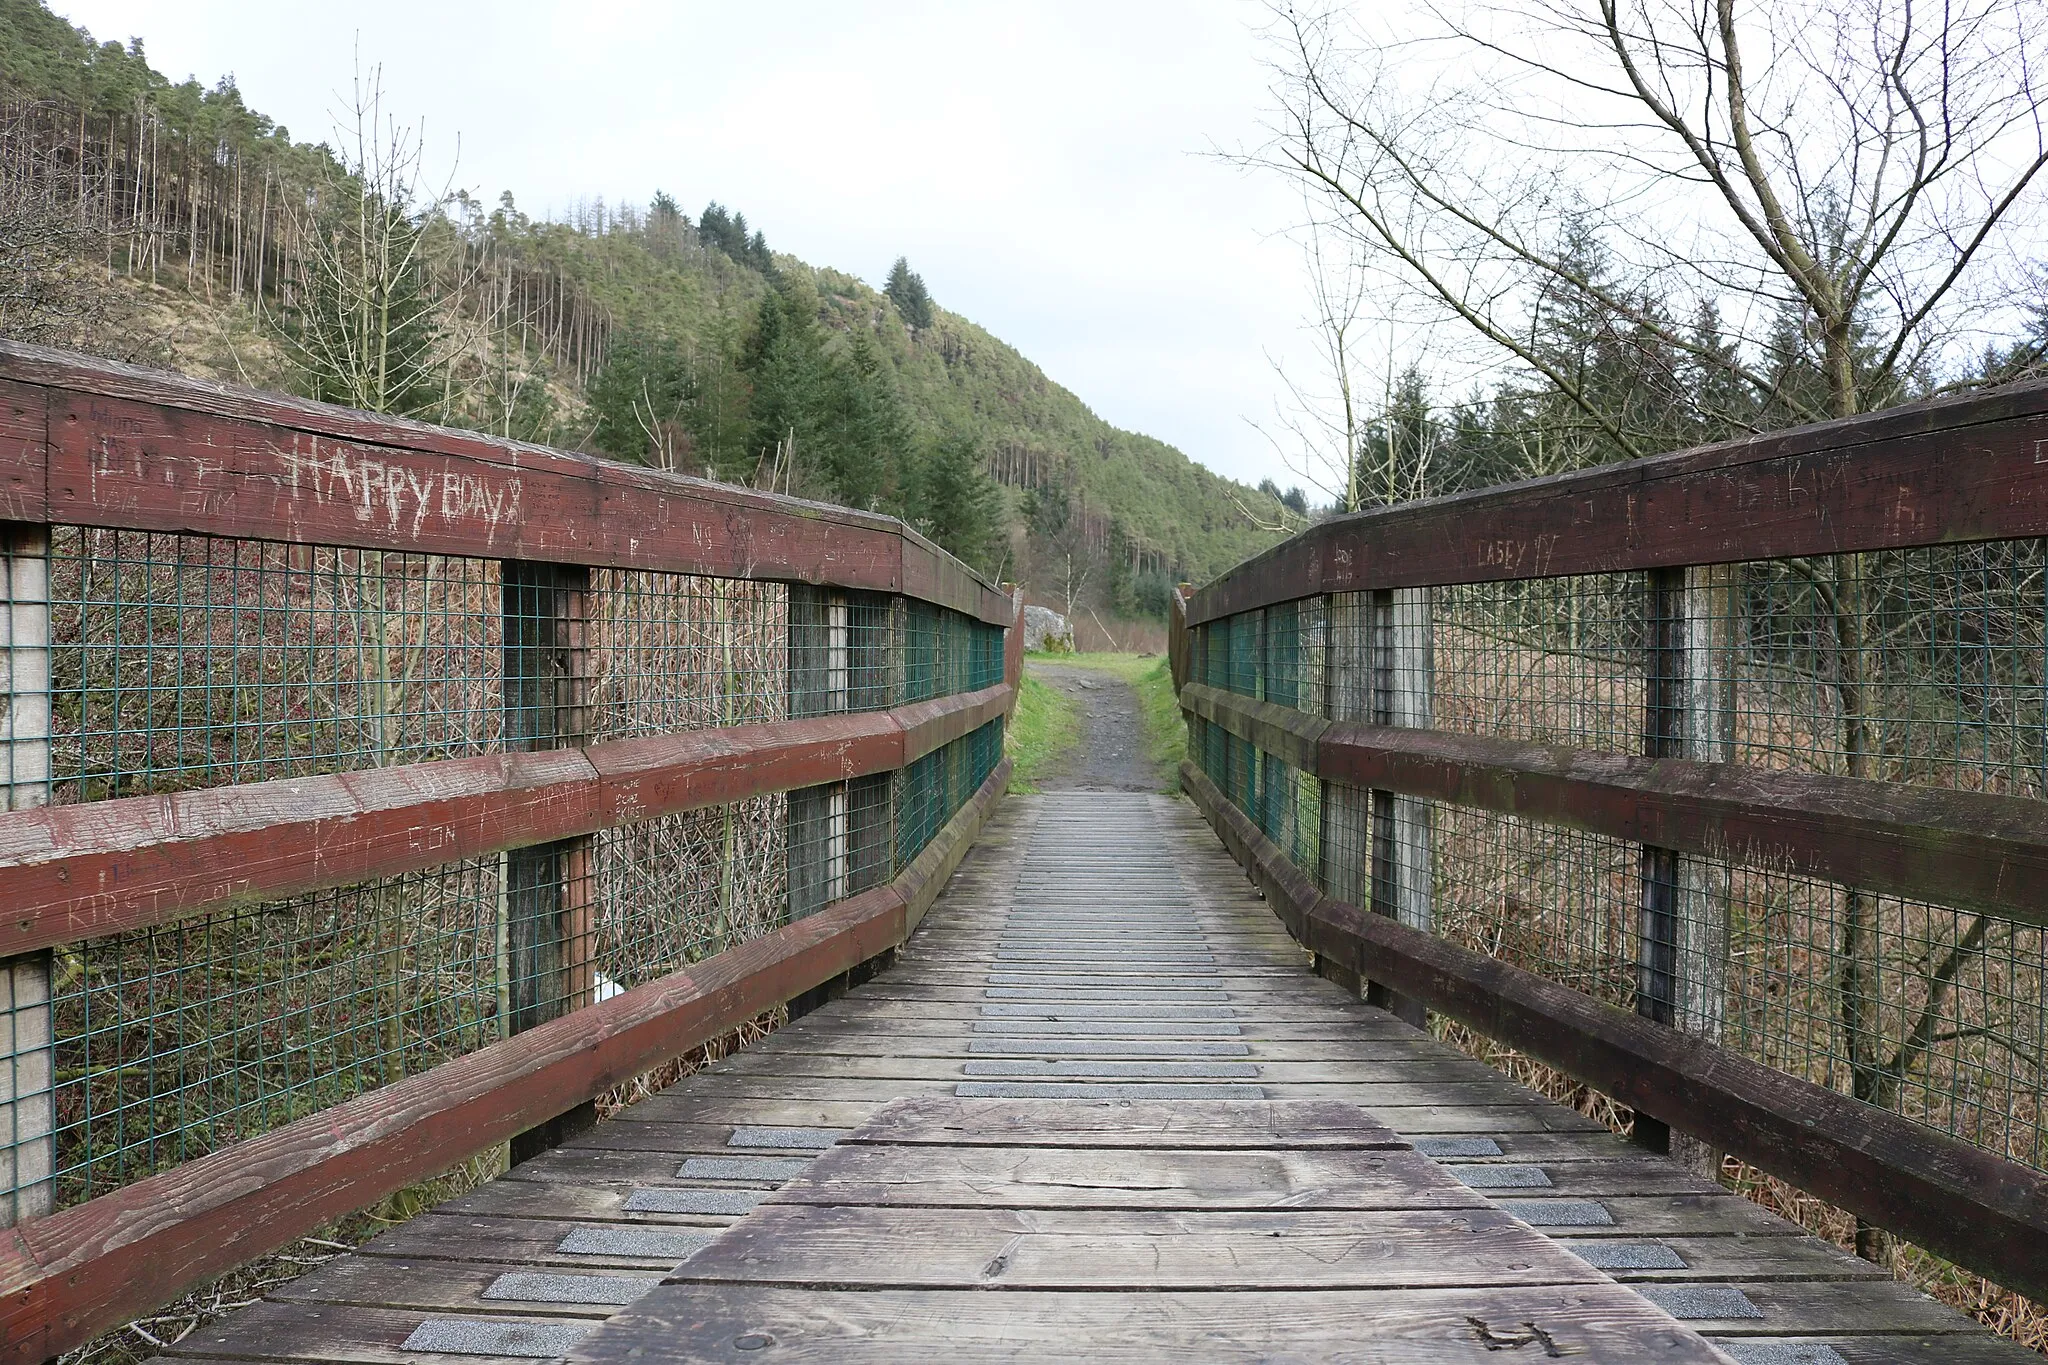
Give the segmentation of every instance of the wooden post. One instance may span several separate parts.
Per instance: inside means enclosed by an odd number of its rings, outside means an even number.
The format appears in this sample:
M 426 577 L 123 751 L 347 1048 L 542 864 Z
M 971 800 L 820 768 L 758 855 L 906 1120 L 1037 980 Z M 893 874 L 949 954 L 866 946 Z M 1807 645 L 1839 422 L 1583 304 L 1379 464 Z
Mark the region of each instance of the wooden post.
M 1681 755 L 1686 701 L 1684 570 L 1662 569 L 1647 572 L 1644 605 L 1644 695 L 1643 752 L 1654 759 Z M 1677 896 L 1678 854 L 1673 850 L 1645 845 L 1640 854 L 1636 1011 L 1642 1017 L 1668 1025 L 1674 1020 L 1677 939 Z M 1634 1141 L 1657 1152 L 1669 1149 L 1669 1129 L 1663 1122 L 1638 1112 L 1632 1128 Z
M 1410 728 L 1434 728 L 1433 592 L 1432 588 L 1393 589 L 1388 652 L 1391 658 L 1386 711 L 1391 725 Z M 1394 897 L 1397 918 L 1409 927 L 1432 932 L 1434 923 L 1433 810 L 1426 800 L 1402 796 L 1394 800 Z
M 1196 661 L 1193 653 L 1192 634 L 1186 618 L 1186 604 L 1192 590 L 1189 584 L 1179 583 L 1170 594 L 1168 633 L 1168 654 L 1170 674 L 1176 694 L 1196 677 Z
M 1360 595 L 1370 600 L 1368 623 L 1372 722 L 1382 725 L 1424 729 L 1433 723 L 1433 659 L 1430 589 L 1384 589 Z M 1370 909 L 1427 932 L 1433 925 L 1433 825 L 1429 803 L 1389 791 L 1370 792 L 1371 848 Z M 1417 1027 L 1426 1027 L 1426 1013 L 1420 1002 L 1397 995 L 1375 982 L 1368 988 L 1367 999 Z
M 1374 688 L 1372 682 L 1372 593 L 1351 592 L 1328 595 L 1325 616 L 1324 713 L 1332 720 L 1371 720 L 1374 713 Z M 1318 879 L 1325 895 L 1352 905 L 1368 906 L 1372 898 L 1371 856 L 1372 794 L 1354 787 L 1323 781 Z
M 508 1008 L 507 1033 L 519 1033 L 591 1002 L 593 985 L 591 953 L 594 928 L 591 839 L 583 836 L 510 851 L 502 857 L 504 969 L 509 976 L 500 993 Z M 535 751 L 586 744 L 588 683 L 586 624 L 589 574 L 583 567 L 506 560 L 501 569 L 505 747 L 511 751 Z M 515 1165 L 552 1147 L 595 1121 L 594 1107 L 586 1103 L 512 1139 L 511 1160 Z
M 1681 605 L 1684 685 L 1679 740 L 1680 756 L 1694 761 L 1733 762 L 1735 725 L 1734 654 L 1741 568 L 1733 564 L 1684 569 Z M 1725 1018 L 1731 903 L 1731 867 L 1726 861 L 1679 854 L 1674 867 L 1674 938 L 1672 958 L 1672 1021 L 1680 1030 L 1719 1044 Z M 1667 1147 L 1672 1158 L 1710 1179 L 1719 1173 L 1721 1151 L 1687 1134 L 1672 1131 Z
M 54 1205 L 54 1037 L 51 954 L 46 951 L 0 960 L 0 1227 L 52 1212 Z M 46 805 L 50 796 L 51 770 L 49 533 L 46 526 L 0 522 L 0 688 L 6 696 L 0 734 L 4 810 L 22 810 Z
M 1644 752 L 1647 757 L 1727 762 L 1733 757 L 1732 647 L 1739 568 L 1717 566 L 1649 571 L 1646 579 Z M 1724 1017 L 1730 874 L 1725 863 L 1648 846 L 1642 852 L 1637 1011 L 1642 1016 L 1718 1042 Z M 1636 1119 L 1637 1140 L 1657 1150 L 1667 1150 L 1706 1173 L 1718 1169 L 1718 1154 L 1641 1114 Z
M 885 773 L 847 783 L 847 831 L 849 871 L 845 894 L 857 894 L 894 877 L 895 817 L 900 785 L 899 773 Z M 862 704 L 870 709 L 900 705 L 905 695 L 903 642 L 907 623 L 905 598 L 891 596 L 873 599 L 863 612 L 864 621 L 853 651 L 858 661 L 856 689 Z
M 791 718 L 841 713 L 848 709 L 852 654 L 849 631 L 849 605 L 844 592 L 796 583 L 790 587 L 788 636 Z M 847 783 L 840 782 L 792 791 L 787 795 L 786 844 L 788 917 L 792 920 L 808 916 L 846 895 L 849 839 Z
M 901 706 L 910 700 L 910 649 L 911 643 L 909 599 L 897 595 L 891 599 L 889 649 L 890 679 L 889 701 L 892 706 Z M 891 878 L 904 869 L 898 862 L 897 816 L 905 806 L 908 777 L 907 768 L 897 770 L 887 775 L 888 842 L 886 852 Z M 1020 617 L 1017 640 L 1005 642 L 1016 646 L 1015 666 L 1020 679 L 1022 664 Z M 1006 669 L 1011 665 L 1006 654 Z M 1016 600 L 1021 603 L 1021 589 Z
M 1235 616 L 1231 622 L 1234 684 L 1243 687 L 1248 681 L 1252 698 L 1263 699 L 1265 694 L 1267 609 L 1256 608 Z M 1264 776 L 1260 750 L 1248 739 L 1232 737 L 1242 766 L 1242 785 L 1234 794 L 1256 824 L 1264 827 Z M 1249 680 L 1244 676 L 1240 663 L 1249 665 Z

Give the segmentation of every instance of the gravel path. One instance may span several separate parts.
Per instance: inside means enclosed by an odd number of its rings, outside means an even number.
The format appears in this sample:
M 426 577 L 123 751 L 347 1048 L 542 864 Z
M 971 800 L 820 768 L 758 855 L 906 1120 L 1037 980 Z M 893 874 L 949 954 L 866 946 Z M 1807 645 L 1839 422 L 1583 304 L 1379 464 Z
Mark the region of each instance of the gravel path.
M 1062 755 L 1056 766 L 1034 780 L 1043 791 L 1160 791 L 1164 778 L 1148 757 L 1135 693 L 1127 683 L 1109 672 L 1033 659 L 1025 665 L 1034 676 L 1075 702 L 1079 717 L 1079 743 Z

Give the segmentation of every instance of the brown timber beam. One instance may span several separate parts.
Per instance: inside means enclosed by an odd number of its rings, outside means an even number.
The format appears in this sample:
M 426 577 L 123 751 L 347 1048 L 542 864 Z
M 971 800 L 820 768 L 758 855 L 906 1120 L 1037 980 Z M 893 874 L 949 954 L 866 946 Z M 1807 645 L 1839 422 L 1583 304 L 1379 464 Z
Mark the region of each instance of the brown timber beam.
M 1903 1117 L 1784 1073 L 1448 941 L 1323 896 L 1191 762 L 1182 764 L 1183 786 L 1295 936 L 1320 959 L 1391 988 L 1614 1097 L 2021 1294 L 2048 1298 L 2048 1176 Z
M 276 899 L 769 793 L 888 771 L 1005 713 L 1011 689 L 999 685 L 890 711 L 700 730 L 539 753 L 512 753 L 0 814 L 0 957 L 167 922 L 228 903 Z
M 1321 593 L 1630 571 L 2048 535 L 2048 384 L 2034 383 L 1989 394 L 1943 400 L 1496 488 L 1332 518 L 1247 561 L 1193 595 L 1186 612 L 1189 625 Z
M 1608 754 L 1477 735 L 1326 720 L 1193 684 L 1182 692 L 1182 707 L 1328 780 L 1361 789 L 1379 789 L 1497 812 L 1666 849 L 1820 877 L 1880 893 L 1981 911 L 2028 924 L 2048 925 L 2041 887 L 2048 884 L 2048 836 L 2038 800 L 1711 762 Z
M 893 518 L 710 482 L 505 439 L 199 381 L 47 349 L 0 342 L 0 519 L 32 521 L 817 584 L 905 593 L 1001 626 L 1012 621 L 1010 598 Z
M 285 1245 L 318 1225 L 444 1170 L 478 1151 L 508 1140 L 901 944 L 1006 788 L 1010 767 L 1006 758 L 935 838 L 930 849 L 895 880 L 656 981 L 272 1131 L 0 1234 L 0 1365 L 36 1365 L 173 1298 L 189 1286 Z

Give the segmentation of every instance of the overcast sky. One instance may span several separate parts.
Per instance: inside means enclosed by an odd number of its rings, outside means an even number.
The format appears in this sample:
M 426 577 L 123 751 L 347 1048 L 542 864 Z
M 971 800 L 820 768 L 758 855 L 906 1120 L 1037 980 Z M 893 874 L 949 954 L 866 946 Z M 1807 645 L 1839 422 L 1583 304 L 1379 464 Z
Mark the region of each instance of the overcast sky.
M 389 111 L 426 120 L 429 157 L 452 158 L 460 134 L 459 184 L 492 198 L 508 188 L 528 213 L 559 213 L 579 197 L 643 203 L 665 188 L 694 216 L 710 198 L 742 211 L 776 249 L 880 283 L 897 253 L 907 254 L 940 302 L 1009 341 L 1108 420 L 1170 441 L 1209 467 L 1240 479 L 1297 482 L 1246 419 L 1269 418 L 1277 385 L 1267 355 L 1306 355 L 1299 254 L 1278 234 L 1298 217 L 1289 190 L 1221 163 L 1209 151 L 1259 143 L 1266 87 L 1253 0 L 1117 0 L 1113 3 L 718 3 L 368 0 L 322 6 L 226 0 L 52 0 L 52 7 L 103 40 L 140 36 L 154 65 L 175 79 L 234 77 L 248 102 L 309 142 L 327 137 L 359 43 L 365 65 L 382 62 Z

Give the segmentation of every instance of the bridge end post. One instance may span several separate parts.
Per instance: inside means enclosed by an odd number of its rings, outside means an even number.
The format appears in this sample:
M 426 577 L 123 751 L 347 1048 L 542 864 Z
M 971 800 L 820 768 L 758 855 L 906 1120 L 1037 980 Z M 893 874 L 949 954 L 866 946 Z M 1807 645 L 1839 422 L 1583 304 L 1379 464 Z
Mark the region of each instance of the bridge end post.
M 851 661 L 850 604 L 844 591 L 792 583 L 788 600 L 788 711 L 792 719 L 840 713 L 848 709 L 849 669 Z M 792 790 L 787 797 L 786 865 L 788 917 L 791 921 L 809 916 L 845 894 L 848 830 L 848 784 L 841 782 Z
M 1685 759 L 1728 764 L 1735 761 L 1735 652 L 1741 580 L 1740 565 L 1688 567 L 1683 586 L 1684 705 L 1680 738 Z M 1682 854 L 1676 859 L 1673 970 L 1673 1023 L 1682 1031 L 1717 1045 L 1722 1041 L 1726 1011 L 1733 868 L 1724 860 Z M 1667 1147 L 1671 1157 L 1709 1179 L 1719 1175 L 1723 1154 L 1716 1146 L 1674 1130 Z

